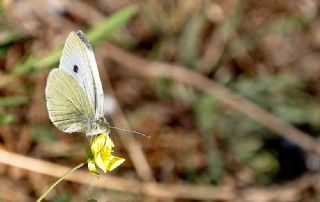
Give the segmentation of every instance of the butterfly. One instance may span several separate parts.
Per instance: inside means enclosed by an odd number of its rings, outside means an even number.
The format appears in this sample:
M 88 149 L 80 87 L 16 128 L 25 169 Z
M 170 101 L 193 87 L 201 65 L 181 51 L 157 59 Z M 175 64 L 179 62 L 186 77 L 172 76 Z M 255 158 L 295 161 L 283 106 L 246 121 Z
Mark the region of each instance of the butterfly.
M 86 134 L 86 136 L 92 136 L 104 133 L 109 135 L 110 127 L 104 116 L 104 95 L 98 69 L 92 47 L 83 32 L 79 30 L 79 31 L 70 33 L 66 40 L 60 60 L 59 67 L 51 70 L 48 76 L 45 92 L 46 104 L 50 120 L 60 130 L 67 133 L 80 132 Z

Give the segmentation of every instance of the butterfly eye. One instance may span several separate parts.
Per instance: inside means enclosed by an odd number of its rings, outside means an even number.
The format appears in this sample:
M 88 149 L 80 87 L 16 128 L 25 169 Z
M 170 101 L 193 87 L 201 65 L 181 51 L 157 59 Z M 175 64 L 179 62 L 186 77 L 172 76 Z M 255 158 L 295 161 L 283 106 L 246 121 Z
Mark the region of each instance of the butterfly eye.
M 76 65 L 73 66 L 73 70 L 76 74 L 78 71 L 78 66 Z

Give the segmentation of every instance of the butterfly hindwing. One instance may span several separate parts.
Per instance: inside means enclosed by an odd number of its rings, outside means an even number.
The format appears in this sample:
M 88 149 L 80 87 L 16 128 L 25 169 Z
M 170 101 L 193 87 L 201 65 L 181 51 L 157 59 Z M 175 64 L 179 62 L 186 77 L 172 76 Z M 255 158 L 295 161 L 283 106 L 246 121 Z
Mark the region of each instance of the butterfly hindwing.
M 68 133 L 75 132 L 84 132 L 87 130 L 88 124 L 90 120 L 94 120 L 94 112 L 93 107 L 83 89 L 79 86 L 77 81 L 67 73 L 65 71 L 58 69 L 53 69 L 50 73 L 47 80 L 46 91 L 45 89 L 47 107 L 49 114 L 50 119 L 56 127 L 63 131 Z

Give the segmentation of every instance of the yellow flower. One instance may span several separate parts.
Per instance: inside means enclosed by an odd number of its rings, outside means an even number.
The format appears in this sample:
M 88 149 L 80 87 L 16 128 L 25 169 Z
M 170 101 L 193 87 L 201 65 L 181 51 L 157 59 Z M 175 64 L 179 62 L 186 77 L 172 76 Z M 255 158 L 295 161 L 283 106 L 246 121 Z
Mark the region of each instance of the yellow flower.
M 111 171 L 117 167 L 125 161 L 125 159 L 118 157 L 114 156 L 111 154 L 113 151 L 114 145 L 111 139 L 108 135 L 104 134 L 99 134 L 101 135 L 96 136 L 89 148 L 87 148 L 87 156 L 88 168 L 91 173 L 97 176 L 101 175 L 100 174 L 95 166 L 99 167 L 105 174 L 107 171 Z

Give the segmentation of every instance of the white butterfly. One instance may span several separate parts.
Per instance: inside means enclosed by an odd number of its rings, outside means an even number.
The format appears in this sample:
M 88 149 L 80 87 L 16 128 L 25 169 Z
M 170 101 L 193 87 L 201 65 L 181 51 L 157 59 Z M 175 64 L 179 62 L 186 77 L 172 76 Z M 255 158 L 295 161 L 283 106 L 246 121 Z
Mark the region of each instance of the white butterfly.
M 103 133 L 108 134 L 110 131 L 110 127 L 108 123 L 104 118 L 103 107 L 104 96 L 101 82 L 97 66 L 92 47 L 82 31 L 78 31 L 77 33 L 71 32 L 66 41 L 60 61 L 59 68 L 52 69 L 49 74 L 45 91 L 47 107 L 50 119 L 55 126 L 64 132 L 70 133 L 75 132 L 80 132 L 84 133 L 88 136 L 97 135 Z

